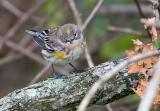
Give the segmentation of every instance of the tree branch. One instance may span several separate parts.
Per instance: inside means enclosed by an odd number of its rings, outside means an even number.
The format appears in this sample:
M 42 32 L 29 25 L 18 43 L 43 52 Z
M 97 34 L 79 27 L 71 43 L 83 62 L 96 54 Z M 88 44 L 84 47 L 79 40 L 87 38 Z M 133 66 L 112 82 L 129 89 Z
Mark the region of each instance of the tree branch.
M 154 66 L 152 74 L 153 76 L 149 83 L 148 84 L 147 88 L 146 89 L 145 93 L 140 103 L 137 111 L 150 111 L 152 104 L 153 101 L 155 97 L 159 90 L 160 76 L 159 71 L 160 73 L 160 61 L 158 61 L 158 63 Z
M 93 96 L 95 96 L 95 95 L 99 88 L 103 86 L 103 84 L 111 78 L 117 75 L 118 72 L 126 67 L 132 63 L 136 62 L 143 59 L 157 55 L 159 55 L 160 54 L 160 50 L 152 50 L 154 51 L 149 51 L 144 53 L 138 54 L 132 57 L 131 57 L 117 65 L 112 69 L 106 72 L 105 73 L 105 74 L 101 76 L 99 80 L 94 83 L 88 92 L 85 96 L 80 105 L 79 106 L 78 110 L 76 111 L 85 111 L 86 108 L 89 104 Z
M 105 6 L 107 5 L 102 5 L 99 10 L 98 13 L 102 15 L 117 15 L 115 16 L 119 15 L 132 16 L 138 15 L 139 13 L 136 6 L 133 4 L 128 4 L 130 5 L 124 4 L 115 4 L 117 5 L 113 4 L 115 5 L 111 5 Z M 146 17 L 150 17 L 153 16 L 152 7 L 149 7 L 151 6 L 141 4 L 141 9 L 142 9 L 144 14 Z
M 1 99 L 0 100 L 0 109 L 1 111 L 12 110 L 35 111 L 47 111 L 55 110 L 62 111 L 67 111 L 67 110 L 71 111 L 75 111 L 80 102 L 83 98 L 86 93 L 93 83 L 97 81 L 101 76 L 109 70 L 115 67 L 119 62 L 125 60 L 116 61 L 108 62 L 107 62 L 100 65 L 92 68 L 86 71 L 86 72 L 74 74 L 57 78 L 52 78 L 48 79 L 45 81 L 35 84 L 25 88 L 14 91 Z M 96 94 L 95 98 L 93 98 L 91 104 L 96 104 L 100 105 L 108 103 L 133 93 L 131 89 L 130 88 L 134 86 L 139 80 L 143 78 L 143 74 L 129 74 L 127 73 L 127 69 L 125 69 L 121 71 L 113 78 L 112 78 L 107 82 L 106 82 L 104 86 L 100 88 Z M 137 82 L 131 82 L 132 80 Z

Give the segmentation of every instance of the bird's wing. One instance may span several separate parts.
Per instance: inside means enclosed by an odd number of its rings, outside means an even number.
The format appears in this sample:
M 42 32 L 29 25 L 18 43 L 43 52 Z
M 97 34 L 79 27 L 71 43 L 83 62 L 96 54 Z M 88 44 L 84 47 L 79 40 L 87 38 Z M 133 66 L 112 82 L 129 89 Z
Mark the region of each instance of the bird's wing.
M 27 29 L 26 32 L 33 36 L 33 38 L 38 45 L 43 49 L 45 49 L 46 48 L 44 42 L 44 38 L 42 34 L 41 33 L 41 32 L 36 31 L 38 30 L 31 29 Z
M 58 29 L 59 28 L 54 28 L 50 29 L 47 29 L 42 31 L 38 31 L 33 29 L 30 29 L 26 30 L 26 32 L 32 35 L 34 40 L 35 40 L 38 45 L 43 49 L 49 51 L 47 52 L 52 52 L 56 51 L 61 50 L 65 47 L 64 46 L 60 46 L 62 45 L 56 41 L 56 33 Z
M 42 31 L 42 33 L 46 35 L 47 37 L 45 39 L 46 45 L 47 43 L 49 47 L 50 46 L 52 48 L 56 48 L 58 52 L 59 51 L 63 51 L 65 48 L 64 43 L 63 45 L 61 41 L 60 43 L 59 37 L 58 39 L 57 34 L 59 27 L 55 27 L 57 28 L 53 28 Z

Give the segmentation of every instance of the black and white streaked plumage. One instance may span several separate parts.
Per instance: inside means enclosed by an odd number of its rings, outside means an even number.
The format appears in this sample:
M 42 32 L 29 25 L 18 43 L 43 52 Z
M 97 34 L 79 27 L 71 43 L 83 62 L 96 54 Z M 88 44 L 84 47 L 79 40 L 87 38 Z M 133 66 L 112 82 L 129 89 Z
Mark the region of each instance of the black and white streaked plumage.
M 26 32 L 27 32 L 33 36 L 33 38 L 42 49 L 42 54 L 45 59 L 49 62 L 55 64 L 63 64 L 70 63 L 70 62 L 75 60 L 79 57 L 82 52 L 84 48 L 84 43 L 85 43 L 81 32 L 77 25 L 73 24 L 66 24 L 64 25 L 56 28 L 46 29 L 48 30 L 39 31 L 32 29 L 26 30 Z

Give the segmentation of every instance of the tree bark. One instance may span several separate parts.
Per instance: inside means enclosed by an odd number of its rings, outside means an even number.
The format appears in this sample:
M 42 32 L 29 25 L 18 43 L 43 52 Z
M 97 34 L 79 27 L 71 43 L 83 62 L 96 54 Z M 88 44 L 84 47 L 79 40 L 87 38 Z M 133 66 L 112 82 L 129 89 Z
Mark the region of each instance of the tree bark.
M 82 73 L 77 73 L 66 76 L 50 78 L 46 80 L 21 89 L 16 90 L 12 92 L 6 96 L 1 99 L 0 100 L 0 111 L 75 111 L 77 106 L 78 106 L 85 95 L 93 83 L 97 81 L 99 77 L 111 69 L 121 61 L 124 61 L 122 60 L 117 60 L 119 61 L 106 62 L 93 68 L 89 69 Z M 139 80 L 143 78 L 143 74 L 128 74 L 127 69 L 127 68 L 122 70 L 116 75 L 117 76 L 112 78 L 108 81 L 100 88 L 99 89 L 95 96 L 92 100 L 91 104 L 103 105 L 121 98 L 128 95 L 133 94 L 133 91 L 130 89 L 133 87 L 137 84 Z

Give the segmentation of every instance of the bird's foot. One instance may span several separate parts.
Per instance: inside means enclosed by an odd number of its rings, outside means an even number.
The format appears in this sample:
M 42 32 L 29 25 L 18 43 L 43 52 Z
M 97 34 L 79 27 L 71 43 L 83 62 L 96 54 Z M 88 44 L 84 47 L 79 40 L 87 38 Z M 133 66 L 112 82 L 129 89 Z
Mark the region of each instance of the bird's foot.
M 81 70 L 77 69 L 71 72 L 72 73 L 82 73 L 88 70 L 84 69 L 79 69 Z
M 53 73 L 52 77 L 57 79 L 62 77 L 66 75 L 64 74 L 58 73 L 54 72 L 56 73 Z

